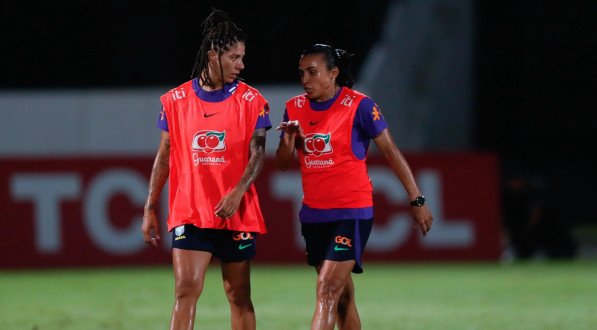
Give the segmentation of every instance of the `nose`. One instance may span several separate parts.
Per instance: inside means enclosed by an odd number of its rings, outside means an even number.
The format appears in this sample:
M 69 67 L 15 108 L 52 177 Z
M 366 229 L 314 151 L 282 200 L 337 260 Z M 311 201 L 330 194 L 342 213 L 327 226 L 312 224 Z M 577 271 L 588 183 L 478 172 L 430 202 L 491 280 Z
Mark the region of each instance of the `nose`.
M 302 85 L 304 85 L 308 83 L 308 75 L 304 73 L 300 75 L 300 80 Z
M 243 60 L 240 60 L 238 63 L 237 68 L 239 71 L 244 69 L 245 65 L 244 67 L 244 63 Z

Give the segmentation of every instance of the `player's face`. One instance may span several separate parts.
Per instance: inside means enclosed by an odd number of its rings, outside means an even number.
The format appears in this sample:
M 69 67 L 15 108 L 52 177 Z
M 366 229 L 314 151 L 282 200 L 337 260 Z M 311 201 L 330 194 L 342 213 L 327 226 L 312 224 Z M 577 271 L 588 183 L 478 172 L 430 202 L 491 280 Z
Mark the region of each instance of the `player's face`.
M 211 72 L 214 79 L 217 83 L 221 84 L 222 82 L 227 83 L 233 82 L 244 68 L 243 60 L 245 55 L 245 44 L 242 42 L 238 42 L 233 45 L 225 52 L 220 57 L 220 61 L 217 60 L 217 56 L 211 63 L 213 68 Z M 222 71 L 220 69 L 220 62 L 222 67 Z M 223 70 L 223 80 L 221 76 Z
M 316 101 L 326 101 L 332 98 L 335 93 L 335 89 L 336 85 L 335 80 L 338 74 L 338 68 L 333 68 L 332 70 L 328 70 L 326 64 L 324 54 L 309 54 L 302 57 L 299 62 L 299 74 L 302 85 L 306 93 L 307 98 Z

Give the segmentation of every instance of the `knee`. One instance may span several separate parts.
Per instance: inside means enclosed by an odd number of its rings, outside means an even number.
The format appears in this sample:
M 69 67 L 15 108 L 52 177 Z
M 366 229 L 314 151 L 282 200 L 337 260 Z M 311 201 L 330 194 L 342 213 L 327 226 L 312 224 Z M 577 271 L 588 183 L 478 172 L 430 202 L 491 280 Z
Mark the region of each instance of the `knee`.
M 178 300 L 183 299 L 187 299 L 191 298 L 197 300 L 202 292 L 202 285 L 198 281 L 194 281 L 189 279 L 183 279 L 177 281 L 175 285 L 175 298 Z
M 228 300 L 230 304 L 232 304 L 240 306 L 247 305 L 251 304 L 250 291 L 250 284 L 243 284 L 241 285 L 236 285 L 232 286 L 232 285 L 225 286 L 225 292 Z
M 321 299 L 331 299 L 338 300 L 342 292 L 343 285 L 342 281 L 334 278 L 324 277 L 319 277 L 317 284 L 317 296 Z

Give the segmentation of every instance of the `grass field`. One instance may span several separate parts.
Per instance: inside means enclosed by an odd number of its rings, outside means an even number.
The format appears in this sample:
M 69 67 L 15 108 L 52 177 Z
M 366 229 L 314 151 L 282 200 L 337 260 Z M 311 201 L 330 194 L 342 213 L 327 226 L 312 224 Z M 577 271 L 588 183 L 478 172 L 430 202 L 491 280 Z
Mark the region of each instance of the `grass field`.
M 571 262 L 567 263 L 488 264 L 365 264 L 365 274 L 354 276 L 357 289 L 357 301 L 364 329 L 597 329 L 597 262 Z M 32 271 L 0 271 L 0 329 L 165 329 L 168 325 L 173 297 L 173 281 L 170 267 L 132 268 Z M 257 315 L 258 329 L 308 329 L 314 306 L 314 271 L 306 266 L 257 266 L 253 267 L 253 298 Z M 219 268 L 215 266 L 208 271 L 205 290 L 198 304 L 196 329 L 229 329 L 229 312 L 222 288 Z

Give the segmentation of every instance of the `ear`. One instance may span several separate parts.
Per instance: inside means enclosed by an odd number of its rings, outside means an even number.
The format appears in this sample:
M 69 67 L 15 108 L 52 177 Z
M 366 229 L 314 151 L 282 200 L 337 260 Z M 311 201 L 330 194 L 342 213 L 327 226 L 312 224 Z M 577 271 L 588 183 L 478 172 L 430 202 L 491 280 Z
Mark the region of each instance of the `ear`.
M 339 68 L 337 67 L 335 67 L 331 70 L 330 71 L 332 79 L 336 79 L 338 77 L 339 73 Z
M 217 58 L 218 54 L 215 50 L 210 50 L 207 52 L 209 63 L 214 64 L 217 62 Z

